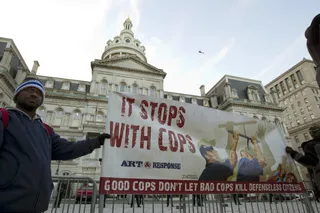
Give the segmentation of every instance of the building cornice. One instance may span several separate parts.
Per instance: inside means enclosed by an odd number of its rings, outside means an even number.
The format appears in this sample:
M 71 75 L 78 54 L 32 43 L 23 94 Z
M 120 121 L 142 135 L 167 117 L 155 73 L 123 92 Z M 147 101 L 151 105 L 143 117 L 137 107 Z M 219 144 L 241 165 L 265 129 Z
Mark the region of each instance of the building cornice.
M 240 101 L 242 100 L 237 101 L 233 99 L 227 99 L 224 103 L 218 106 L 218 109 L 221 110 L 222 110 L 230 106 L 238 106 L 250 108 L 257 108 L 261 109 L 270 110 L 281 112 L 282 112 L 286 109 L 281 107 L 280 107 L 273 104 L 263 104 L 248 102 Z
M 2 37 L 0 37 L 0 43 L 1 41 L 5 42 L 10 43 L 10 46 L 13 50 L 15 54 L 19 59 L 25 70 L 28 70 L 26 71 L 30 72 L 29 69 L 22 56 L 14 41 L 13 40 L 13 39 L 6 38 Z
M 96 60 L 92 62 L 91 63 L 91 67 L 93 71 L 93 68 L 98 67 L 114 69 L 118 70 L 135 72 L 140 73 L 153 75 L 157 75 L 162 77 L 165 78 L 167 73 L 166 73 L 161 69 L 159 69 L 141 60 L 135 56 L 123 56 L 114 58 L 102 60 Z M 142 65 L 147 67 L 153 71 L 151 71 L 141 70 L 123 67 L 115 66 L 114 66 L 109 63 L 114 62 L 127 60 L 129 59 L 133 60 L 136 62 Z
M 310 82 L 308 83 L 302 84 L 300 87 L 295 89 L 284 95 L 279 98 L 279 101 L 281 101 L 290 97 L 294 96 L 295 94 L 300 92 L 306 88 L 310 88 L 309 87 L 311 88 L 318 89 L 318 86 L 317 85 L 313 85 L 312 82 Z
M 286 75 L 295 69 L 299 66 L 306 62 L 313 63 L 314 63 L 313 61 L 309 59 L 303 58 L 301 61 L 296 64 L 280 75 L 270 82 L 265 85 L 265 87 L 269 89 L 268 87 L 279 80 L 280 79 L 284 76 Z
M 79 100 L 86 102 L 88 101 L 92 101 L 106 103 L 108 102 L 108 98 L 107 97 L 97 96 L 93 96 L 85 94 L 81 95 L 77 94 L 72 94 L 59 92 L 47 91 L 46 93 L 46 97 L 58 99 L 76 100 L 78 101 Z
M 293 127 L 289 129 L 288 128 L 288 133 L 291 134 L 293 134 L 299 132 L 303 130 L 309 129 L 310 126 L 315 123 L 319 123 L 320 122 L 320 118 L 317 118 L 302 124 L 295 127 Z

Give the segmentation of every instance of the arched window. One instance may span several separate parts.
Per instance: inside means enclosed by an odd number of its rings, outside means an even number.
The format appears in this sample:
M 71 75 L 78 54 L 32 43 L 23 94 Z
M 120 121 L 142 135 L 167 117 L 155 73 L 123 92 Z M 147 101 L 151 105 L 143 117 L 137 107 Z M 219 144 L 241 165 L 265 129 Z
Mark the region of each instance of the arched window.
M 150 96 L 156 96 L 156 88 L 153 86 L 151 86 L 150 89 Z
M 267 122 L 267 120 L 263 115 L 262 120 L 266 122 Z
M 56 118 L 58 119 L 62 119 L 64 115 L 64 112 L 62 108 L 57 108 L 56 111 Z
M 100 90 L 101 94 L 107 94 L 108 84 L 108 83 L 104 78 L 100 83 Z
M 76 120 L 80 120 L 81 116 L 81 114 L 80 110 L 77 109 L 73 111 L 73 119 Z
M 255 119 L 260 119 L 255 115 L 252 117 Z
M 126 92 L 127 91 L 127 87 L 126 83 L 122 82 L 120 85 L 120 92 Z
M 280 125 L 281 124 L 279 119 L 277 118 L 275 118 L 274 122 L 276 125 Z
M 96 121 L 99 122 L 103 122 L 104 120 L 104 113 L 100 111 L 99 111 L 96 116 Z
M 137 84 L 133 84 L 132 89 L 133 94 L 134 93 L 138 93 L 138 85 Z

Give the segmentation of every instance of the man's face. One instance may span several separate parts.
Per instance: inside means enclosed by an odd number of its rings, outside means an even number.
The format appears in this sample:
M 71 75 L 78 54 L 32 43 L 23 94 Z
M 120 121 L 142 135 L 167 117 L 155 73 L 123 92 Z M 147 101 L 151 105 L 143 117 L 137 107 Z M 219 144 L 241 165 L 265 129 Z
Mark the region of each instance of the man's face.
M 212 163 L 218 161 L 219 161 L 220 157 L 218 153 L 216 152 L 218 151 L 213 150 L 211 151 L 207 151 L 206 154 L 206 158 L 208 162 Z
M 34 87 L 29 87 L 24 89 L 17 95 L 16 100 L 16 104 L 22 107 L 27 110 L 34 110 L 38 108 L 41 104 L 43 99 L 42 94 L 40 90 Z

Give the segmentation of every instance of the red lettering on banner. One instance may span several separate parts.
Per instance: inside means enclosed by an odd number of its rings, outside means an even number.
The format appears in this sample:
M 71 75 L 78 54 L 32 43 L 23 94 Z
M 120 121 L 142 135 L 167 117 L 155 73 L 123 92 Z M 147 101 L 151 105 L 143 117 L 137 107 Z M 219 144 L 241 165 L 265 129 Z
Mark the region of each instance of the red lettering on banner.
M 139 129 L 139 125 L 131 125 L 132 133 L 132 148 L 134 148 L 136 143 L 137 133 L 137 132 Z
M 130 125 L 127 124 L 126 126 L 125 137 L 125 146 L 123 147 L 128 148 L 129 142 L 129 137 Z
M 148 114 L 145 108 L 146 107 L 148 107 L 148 102 L 146 100 L 142 100 L 140 106 L 141 110 L 140 115 L 142 119 L 146 120 L 148 118 Z
M 132 105 L 135 101 L 135 99 L 133 98 L 129 98 L 128 96 L 127 101 L 129 104 L 129 112 L 128 116 L 130 117 L 132 114 Z
M 171 130 L 169 130 L 167 135 L 169 143 L 169 147 L 172 153 L 173 152 L 177 152 L 178 148 L 180 152 L 184 152 L 184 147 L 187 143 L 188 141 L 188 148 L 191 153 L 195 153 L 196 151 L 195 146 L 192 142 L 192 138 L 188 135 L 185 136 L 179 133 L 177 134 Z M 164 128 L 160 128 L 159 130 L 158 141 L 158 145 L 160 150 L 163 151 L 168 151 L 168 147 L 163 144 L 163 141 L 167 141 L 167 139 L 164 139 L 164 133 L 168 131 Z
M 196 151 L 195 146 L 192 141 L 192 138 L 188 135 L 186 135 L 186 138 L 189 144 L 188 149 L 189 147 L 189 151 L 192 153 L 195 153 Z
M 128 116 L 129 118 L 132 114 L 132 105 L 135 101 L 135 99 L 127 97 L 126 99 L 126 97 L 122 97 L 122 103 L 121 112 L 121 116 L 125 116 L 126 108 L 126 102 L 128 102 L 129 106 L 129 111 Z
M 170 106 L 169 111 L 168 121 L 167 125 L 170 126 L 171 126 L 172 122 L 173 119 L 176 118 L 178 113 L 177 113 L 178 111 L 176 106 Z
M 149 102 L 145 100 L 142 100 L 140 104 L 140 108 L 141 110 L 140 114 L 141 118 L 145 120 L 149 118 L 153 121 L 155 120 L 155 116 L 157 116 L 158 122 L 163 125 L 167 124 L 168 126 L 172 126 L 172 124 L 175 120 L 177 127 L 181 128 L 185 125 L 185 120 L 184 115 L 186 112 L 185 108 L 181 106 L 178 108 L 177 106 L 171 105 L 169 108 L 166 103 Z M 150 115 L 149 117 L 148 112 L 147 110 L 149 106 L 150 108 Z
M 186 144 L 186 140 L 184 136 L 181 134 L 177 134 L 180 144 L 180 152 L 184 152 L 184 145 Z
M 166 123 L 167 117 L 167 105 L 165 103 L 161 103 L 159 106 L 158 113 L 158 122 L 163 125 Z
M 121 128 L 120 130 L 120 125 L 117 121 L 115 124 L 115 128 L 114 126 L 114 122 L 112 121 L 110 121 L 110 132 L 111 136 L 110 140 L 110 144 L 113 148 L 116 144 L 116 147 L 120 147 L 121 145 L 125 124 L 123 123 L 121 123 Z
M 152 102 L 150 102 L 150 106 L 152 107 L 151 110 L 151 120 L 154 121 L 154 117 L 156 108 L 158 105 L 158 103 Z
M 119 148 L 122 144 L 122 140 L 124 139 L 123 147 L 128 149 L 130 140 L 132 143 L 132 148 L 134 148 L 136 144 L 137 140 L 137 133 L 140 128 L 141 128 L 140 133 L 140 148 L 143 149 L 145 148 L 149 150 L 151 149 L 151 127 L 149 126 L 144 126 L 140 127 L 139 125 L 132 125 L 121 123 L 110 121 L 110 131 L 111 135 L 110 142 L 111 147 L 115 147 Z M 132 138 L 130 138 L 130 131 L 132 134 Z
M 256 183 L 252 182 L 214 181 L 207 182 L 205 181 L 176 180 L 164 180 L 142 179 L 118 178 L 111 178 L 101 177 L 100 182 L 100 194 L 151 194 L 155 193 L 160 194 L 212 194 L 251 193 L 304 193 L 304 188 L 303 183 L 292 184 L 286 183 L 268 183 L 262 182 Z
M 122 103 L 121 112 L 121 116 L 124 116 L 125 115 L 125 111 L 126 107 L 125 97 L 122 97 Z
M 144 144 L 146 141 L 147 145 L 146 146 L 148 150 L 150 150 L 151 144 L 151 127 L 147 127 L 147 135 L 145 135 L 145 127 L 146 129 L 145 125 L 144 128 L 143 126 L 141 130 L 140 145 L 140 149 L 143 149 L 144 148 Z
M 187 112 L 186 111 L 184 107 L 179 107 L 179 120 L 177 120 L 177 125 L 180 129 L 181 128 L 183 127 L 185 123 L 185 119 L 183 114 Z
M 178 149 L 178 143 L 177 138 L 174 132 L 170 130 L 168 132 L 169 137 L 169 141 L 170 149 L 172 152 L 176 152 Z
M 166 132 L 166 129 L 162 128 L 159 129 L 158 143 L 159 149 L 162 151 L 167 151 L 167 147 L 163 145 L 163 132 Z

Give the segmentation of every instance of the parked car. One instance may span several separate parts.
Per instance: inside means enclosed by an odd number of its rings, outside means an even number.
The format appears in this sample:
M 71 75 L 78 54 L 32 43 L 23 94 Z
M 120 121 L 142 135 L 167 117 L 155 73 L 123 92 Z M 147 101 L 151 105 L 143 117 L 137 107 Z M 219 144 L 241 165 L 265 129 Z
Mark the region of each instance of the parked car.
M 87 203 L 92 201 L 93 187 L 92 185 L 81 185 L 81 186 L 78 190 L 77 188 L 76 199 L 76 203 L 80 203 L 80 200 L 86 202 L 87 202 Z

